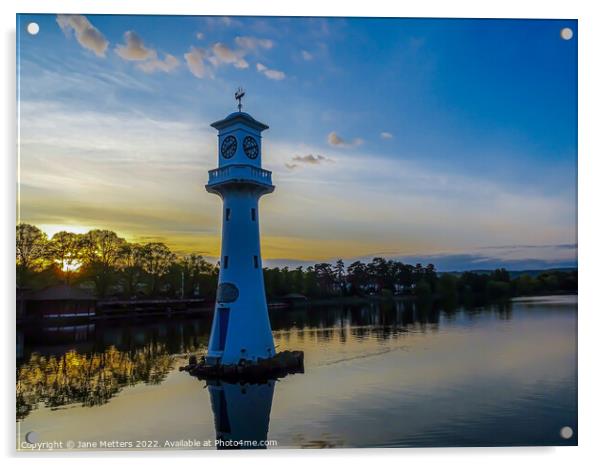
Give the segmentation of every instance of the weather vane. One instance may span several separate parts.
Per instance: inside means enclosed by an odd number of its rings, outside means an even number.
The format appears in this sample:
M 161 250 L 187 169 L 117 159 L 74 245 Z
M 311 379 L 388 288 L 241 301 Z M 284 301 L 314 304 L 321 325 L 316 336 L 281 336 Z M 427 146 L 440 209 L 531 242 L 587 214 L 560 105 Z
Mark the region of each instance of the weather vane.
M 238 108 L 239 112 L 241 112 L 242 106 L 242 99 L 245 95 L 245 92 L 242 87 L 239 87 L 237 91 L 235 93 L 235 99 L 238 100 Z

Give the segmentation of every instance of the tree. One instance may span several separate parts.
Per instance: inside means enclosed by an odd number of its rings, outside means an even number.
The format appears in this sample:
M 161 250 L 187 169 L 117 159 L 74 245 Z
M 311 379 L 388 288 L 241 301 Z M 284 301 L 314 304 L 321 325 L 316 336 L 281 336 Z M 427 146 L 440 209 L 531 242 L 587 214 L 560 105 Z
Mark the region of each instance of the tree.
M 16 226 L 16 249 L 17 281 L 21 287 L 27 279 L 29 272 L 35 270 L 41 264 L 45 257 L 46 253 L 47 240 L 47 235 L 35 226 L 25 223 L 21 223 Z
M 143 271 L 142 266 L 142 246 L 138 244 L 125 242 L 120 248 L 118 253 L 117 268 L 121 273 L 124 292 L 128 298 L 136 294 L 138 284 L 139 284 Z
M 328 295 L 332 292 L 336 279 L 334 272 L 330 263 L 321 263 L 319 264 L 315 264 L 313 269 L 316 274 L 317 283 L 321 292 L 322 296 Z
M 499 269 L 495 269 L 491 275 L 491 279 L 495 281 L 504 282 L 508 283 L 509 281 L 510 283 L 510 275 L 508 271 L 504 268 L 497 268 Z
M 304 278 L 304 294 L 309 297 L 315 297 L 319 295 L 318 275 L 313 266 L 309 266 L 306 270 Z
M 345 266 L 343 260 L 340 259 L 336 262 L 333 273 L 334 271 L 336 286 L 338 287 L 341 294 L 344 294 L 345 290 L 346 281 L 345 270 Z
M 114 272 L 123 247 L 126 242 L 123 238 L 118 237 L 115 232 L 108 230 L 97 230 L 90 231 L 83 236 L 81 241 L 82 245 L 82 251 L 81 255 L 86 267 L 87 272 L 91 275 L 96 287 L 98 297 L 105 297 L 114 277 Z
M 164 243 L 156 242 L 152 242 L 143 246 L 142 251 L 142 264 L 143 270 L 151 277 L 151 293 L 155 296 L 159 291 L 160 279 L 169 272 L 171 266 L 175 259 L 175 256 Z
M 354 261 L 347 269 L 347 278 L 351 286 L 351 292 L 355 294 L 361 294 L 362 290 L 362 287 L 366 285 L 369 279 L 369 276 L 366 264 L 365 264 L 360 261 Z
M 181 274 L 183 274 L 184 286 L 184 295 L 187 296 L 193 295 L 197 291 L 201 293 L 206 290 L 207 278 L 215 274 L 215 267 L 204 259 L 202 255 L 192 254 L 181 257 L 178 263 L 181 269 Z
M 437 284 L 437 290 L 443 300 L 448 301 L 457 301 L 457 295 L 458 279 L 455 275 L 448 273 L 443 273 L 439 278 Z
M 81 235 L 71 232 L 61 231 L 54 234 L 47 246 L 47 257 L 52 261 L 58 265 L 63 275 L 65 283 L 69 283 L 74 272 L 81 266 L 82 258 L 82 248 L 83 244 Z

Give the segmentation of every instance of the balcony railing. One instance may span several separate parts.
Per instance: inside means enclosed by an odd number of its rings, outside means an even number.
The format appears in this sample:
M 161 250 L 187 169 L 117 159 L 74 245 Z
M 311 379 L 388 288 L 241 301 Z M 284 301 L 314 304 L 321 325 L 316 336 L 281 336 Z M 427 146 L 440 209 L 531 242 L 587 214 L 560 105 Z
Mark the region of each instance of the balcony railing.
M 241 164 L 233 164 L 209 171 L 209 178 L 208 185 L 210 186 L 228 182 L 247 182 L 270 186 L 272 187 L 271 172 L 254 166 Z

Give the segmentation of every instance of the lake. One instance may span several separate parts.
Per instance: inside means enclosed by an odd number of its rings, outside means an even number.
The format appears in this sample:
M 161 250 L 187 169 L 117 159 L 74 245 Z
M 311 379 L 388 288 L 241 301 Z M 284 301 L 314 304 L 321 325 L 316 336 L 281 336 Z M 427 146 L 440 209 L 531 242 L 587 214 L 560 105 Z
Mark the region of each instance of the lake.
M 347 306 L 324 306 L 303 310 L 274 310 L 270 312 L 276 348 L 305 351 L 305 372 L 264 384 L 207 383 L 177 369 L 187 363 L 188 354 L 200 354 L 206 349 L 212 316 L 173 318 L 149 322 L 119 321 L 17 331 L 17 418 L 18 447 L 29 448 L 31 442 L 57 442 L 55 448 L 117 449 L 122 448 L 209 448 L 233 446 L 231 440 L 268 441 L 268 448 L 502 446 L 509 445 L 577 445 L 577 296 L 554 296 L 522 299 L 474 308 L 459 307 L 444 309 L 404 301 Z M 568 439 L 560 435 L 563 427 L 570 427 L 574 434 Z

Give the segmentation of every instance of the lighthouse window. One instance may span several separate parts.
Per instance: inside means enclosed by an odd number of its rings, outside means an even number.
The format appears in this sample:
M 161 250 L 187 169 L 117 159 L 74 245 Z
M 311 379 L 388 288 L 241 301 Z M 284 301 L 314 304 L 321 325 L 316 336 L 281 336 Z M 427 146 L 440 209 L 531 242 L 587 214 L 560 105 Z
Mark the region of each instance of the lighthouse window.
M 227 269 L 228 267 L 228 256 L 224 256 L 223 265 L 224 269 Z
M 258 257 L 256 254 L 254 257 L 254 267 L 257 268 L 259 267 Z
M 229 221 L 230 219 L 230 215 L 231 211 L 230 208 L 226 208 L 226 221 Z
M 251 217 L 252 221 L 256 221 L 256 210 L 257 209 L 253 208 L 251 210 Z

